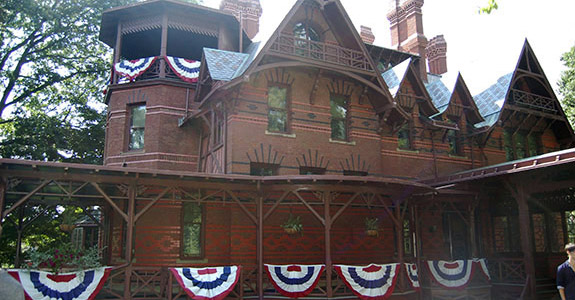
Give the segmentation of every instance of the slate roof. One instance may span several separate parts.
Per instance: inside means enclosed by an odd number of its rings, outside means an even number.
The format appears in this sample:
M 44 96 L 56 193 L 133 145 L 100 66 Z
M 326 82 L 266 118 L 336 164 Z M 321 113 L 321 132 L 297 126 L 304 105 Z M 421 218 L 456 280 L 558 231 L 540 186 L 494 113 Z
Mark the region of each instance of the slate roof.
M 453 92 L 449 90 L 445 84 L 441 79 L 441 76 L 434 75 L 432 74 L 428 74 L 428 83 L 425 83 L 425 87 L 432 100 L 433 105 L 438 109 L 439 113 L 441 113 L 446 110 L 450 101 Z
M 213 80 L 229 81 L 237 77 L 242 73 L 239 72 L 246 69 L 243 68 L 250 56 L 249 54 L 214 49 L 208 48 L 204 48 L 204 55 L 208 70 Z
M 505 97 L 510 86 L 513 75 L 513 73 L 510 73 L 499 78 L 497 82 L 479 94 L 473 97 L 481 115 L 486 120 L 483 122 L 475 124 L 475 128 L 479 128 L 485 126 L 492 126 L 498 119 L 502 108 L 505 101 Z
M 389 90 L 393 97 L 395 97 L 399 89 L 401 81 L 402 81 L 411 62 L 411 59 L 407 59 L 392 68 L 381 74 L 385 82 L 389 89 Z

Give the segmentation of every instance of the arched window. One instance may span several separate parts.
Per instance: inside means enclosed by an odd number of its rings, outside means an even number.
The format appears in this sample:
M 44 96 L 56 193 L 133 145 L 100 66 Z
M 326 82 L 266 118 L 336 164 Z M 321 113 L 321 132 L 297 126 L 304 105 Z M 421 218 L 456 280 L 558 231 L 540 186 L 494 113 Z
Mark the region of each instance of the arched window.
M 316 30 L 306 22 L 299 22 L 294 26 L 293 31 L 295 37 L 297 38 L 314 41 L 320 41 L 320 37 Z

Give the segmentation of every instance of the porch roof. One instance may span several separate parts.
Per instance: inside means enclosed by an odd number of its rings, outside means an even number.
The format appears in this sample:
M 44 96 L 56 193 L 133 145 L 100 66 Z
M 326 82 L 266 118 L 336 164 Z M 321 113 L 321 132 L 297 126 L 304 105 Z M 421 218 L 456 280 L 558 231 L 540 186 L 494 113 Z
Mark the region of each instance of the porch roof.
M 133 181 L 140 182 L 171 185 L 184 183 L 197 184 L 229 184 L 235 186 L 251 187 L 255 188 L 261 186 L 286 186 L 299 185 L 328 186 L 334 190 L 352 190 L 363 187 L 382 188 L 394 192 L 400 192 L 405 195 L 424 193 L 436 190 L 425 183 L 394 178 L 367 176 L 317 175 L 252 176 L 248 175 L 226 174 L 213 174 L 194 172 L 171 171 L 148 169 L 104 166 L 96 165 L 11 159 L 0 159 L 0 176 L 12 176 L 22 178 L 53 180 L 70 180 L 118 183 L 128 183 Z
M 489 166 L 474 169 L 443 176 L 438 178 L 421 180 L 420 182 L 438 188 L 444 186 L 481 179 L 492 177 L 519 173 L 539 169 L 568 164 L 575 162 L 575 148 L 569 148 L 569 149 L 553 152 L 518 160 L 511 161 Z

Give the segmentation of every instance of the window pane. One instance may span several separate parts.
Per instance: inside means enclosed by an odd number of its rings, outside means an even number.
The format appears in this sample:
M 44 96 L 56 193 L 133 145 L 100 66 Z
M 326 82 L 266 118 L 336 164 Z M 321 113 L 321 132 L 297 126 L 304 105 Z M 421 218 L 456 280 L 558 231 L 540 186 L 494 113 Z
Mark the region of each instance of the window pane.
M 286 109 L 287 89 L 283 88 L 275 86 L 272 86 L 268 88 L 268 103 L 269 107 L 274 108 L 279 108 Z
M 515 149 L 516 159 L 521 159 L 526 157 L 526 138 L 524 134 L 518 131 L 515 135 Z
M 503 136 L 503 141 L 504 149 L 506 153 L 506 160 L 509 161 L 514 160 L 514 154 L 512 140 L 512 134 L 510 130 L 511 129 L 504 129 Z
M 284 111 L 280 111 L 270 110 L 268 113 L 268 129 L 269 131 L 280 132 L 286 132 L 287 130 L 287 113 Z
M 450 155 L 455 155 L 459 154 L 458 144 L 457 137 L 457 131 L 453 130 L 448 130 L 447 133 L 447 138 L 449 146 L 449 148 L 448 150 Z
M 145 125 L 145 120 L 146 108 L 144 105 L 140 105 L 132 108 L 131 113 L 131 127 L 144 127 Z
M 130 138 L 129 149 L 143 149 L 144 145 L 144 128 L 140 128 L 134 129 L 136 128 L 131 128 L 130 131 Z
M 331 96 L 330 99 L 330 104 L 331 108 L 330 111 L 333 119 L 334 118 L 346 118 L 347 111 L 346 104 L 346 100 L 344 97 L 340 96 Z
M 201 225 L 192 223 L 193 224 L 185 224 L 183 230 L 184 230 L 183 251 L 184 256 L 197 256 L 201 255 Z
M 347 136 L 346 131 L 346 125 L 344 120 L 335 119 L 331 119 L 331 138 L 335 140 L 346 140 Z
M 540 136 L 538 135 L 532 134 L 528 136 L 528 141 L 529 155 L 531 156 L 535 156 L 541 153 L 540 148 Z
M 411 149 L 410 132 L 408 123 L 402 127 L 402 128 L 398 133 L 398 148 L 401 149 Z
M 187 223 L 201 223 L 202 221 L 202 209 L 201 205 L 194 203 L 187 203 L 185 204 L 184 205 L 184 222 Z

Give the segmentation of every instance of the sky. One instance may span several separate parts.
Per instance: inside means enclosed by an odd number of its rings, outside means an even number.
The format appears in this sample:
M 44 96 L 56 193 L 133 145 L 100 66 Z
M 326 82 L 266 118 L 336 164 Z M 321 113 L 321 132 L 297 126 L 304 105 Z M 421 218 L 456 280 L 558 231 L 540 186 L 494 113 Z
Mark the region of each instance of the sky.
M 502 76 L 513 71 L 516 65 L 524 42 L 527 38 L 557 95 L 561 99 L 557 91 L 557 83 L 564 68 L 560 59 L 562 54 L 575 45 L 575 18 L 572 14 L 575 10 L 575 0 L 498 0 L 499 8 L 490 14 L 478 14 L 478 8 L 488 0 L 425 0 L 423 11 L 424 33 L 428 40 L 442 33 L 447 42 L 448 82 L 460 72 L 473 95 L 478 94 Z M 391 48 L 391 39 L 388 22 L 386 15 L 393 0 L 340 0 L 358 31 L 361 25 L 371 27 L 376 38 L 374 44 L 380 46 Z M 263 12 L 260 22 L 260 32 L 265 35 L 273 32 L 281 20 L 293 5 L 296 0 L 260 0 Z M 204 5 L 218 8 L 220 0 L 204 0 Z

